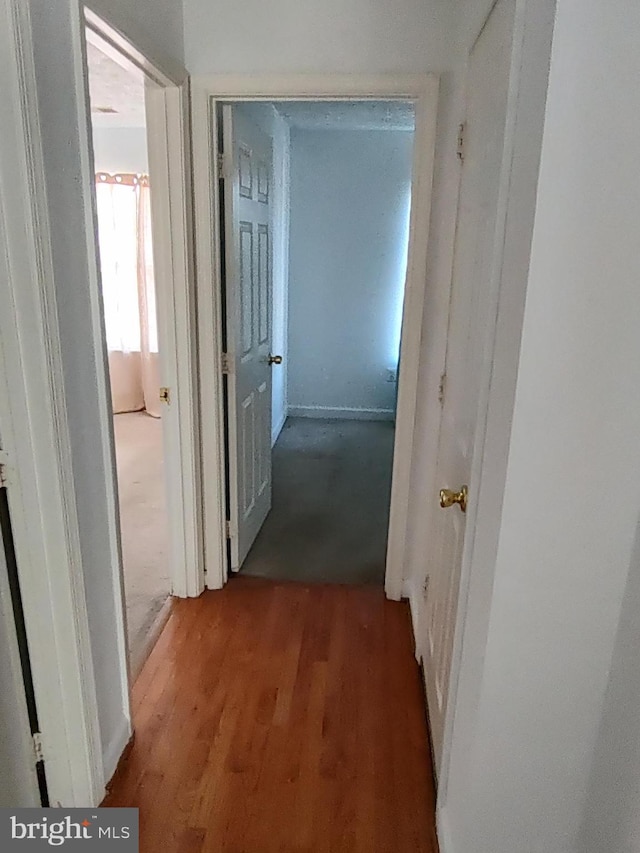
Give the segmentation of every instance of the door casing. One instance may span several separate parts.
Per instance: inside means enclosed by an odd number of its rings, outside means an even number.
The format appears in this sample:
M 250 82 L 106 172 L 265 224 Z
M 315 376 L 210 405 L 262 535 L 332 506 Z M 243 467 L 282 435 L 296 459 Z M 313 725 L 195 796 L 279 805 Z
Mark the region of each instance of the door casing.
M 120 683 L 112 686 L 122 696 L 123 727 L 106 756 L 102 751 L 72 469 L 45 186 L 29 7 L 18 0 L 0 0 L 2 54 L 7 75 L 7 106 L 14 118 L 0 126 L 0 168 L 6 204 L 12 213 L 10 225 L 0 236 L 9 263 L 7 288 L 0 290 L 0 323 L 3 351 L 0 361 L 0 399 L 10 481 L 9 500 L 51 805 L 97 806 L 104 797 L 106 783 L 131 733 L 129 683 L 123 608 L 117 620 Z M 142 69 L 151 81 L 147 112 L 152 170 L 167 179 L 157 183 L 152 214 L 172 240 L 162 241 L 154 257 L 160 289 L 158 313 L 167 352 L 175 357 L 163 364 L 163 380 L 175 392 L 167 421 L 172 466 L 168 474 L 172 499 L 173 589 L 177 595 L 198 595 L 204 587 L 200 502 L 198 418 L 195 359 L 195 317 L 191 241 L 188 82 L 184 69 L 151 60 L 124 36 L 88 9 L 84 19 L 80 5 L 72 10 L 72 61 L 77 72 L 80 130 L 86 140 L 81 163 L 86 212 L 93 210 L 93 182 L 87 105 L 82 104 L 85 26 L 111 55 Z M 107 472 L 109 551 L 115 600 L 122 603 L 122 577 L 113 438 L 96 256 L 89 282 L 102 429 L 99 438 Z M 86 232 L 77 239 L 94 245 L 93 219 L 89 213 Z
M 225 75 L 191 78 L 198 307 L 200 375 L 209 378 L 201 387 L 201 429 L 204 513 L 208 521 L 205 531 L 205 560 L 207 588 L 222 589 L 227 579 L 225 454 L 222 373 L 222 282 L 220 260 L 221 232 L 218 163 L 219 123 L 217 105 L 231 102 L 404 100 L 414 102 L 416 115 L 413 164 L 412 197 L 406 282 L 402 326 L 402 337 L 385 582 L 386 596 L 397 601 L 405 594 L 406 537 L 416 401 L 418 394 L 418 371 L 426 280 L 425 276 L 436 126 L 438 78 L 435 74 L 362 76 L 325 74 L 321 75 Z

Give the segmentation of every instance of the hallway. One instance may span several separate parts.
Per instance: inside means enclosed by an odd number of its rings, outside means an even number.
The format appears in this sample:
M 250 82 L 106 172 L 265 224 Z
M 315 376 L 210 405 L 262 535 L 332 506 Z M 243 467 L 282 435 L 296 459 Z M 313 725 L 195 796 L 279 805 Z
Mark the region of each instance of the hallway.
M 394 424 L 390 421 L 330 420 L 289 417 L 272 451 L 273 469 L 272 508 L 242 568 L 242 574 L 274 579 L 321 583 L 383 584 L 384 579 L 393 456 Z
M 278 851 L 321 853 L 415 853 L 437 853 L 434 824 L 434 795 L 422 687 L 414 656 L 407 604 L 386 601 L 381 589 L 340 585 L 309 586 L 241 577 L 233 579 L 223 591 L 206 593 L 198 599 L 174 601 L 171 617 L 132 690 L 136 741 L 118 771 L 104 805 L 140 807 L 141 853 L 268 853 Z

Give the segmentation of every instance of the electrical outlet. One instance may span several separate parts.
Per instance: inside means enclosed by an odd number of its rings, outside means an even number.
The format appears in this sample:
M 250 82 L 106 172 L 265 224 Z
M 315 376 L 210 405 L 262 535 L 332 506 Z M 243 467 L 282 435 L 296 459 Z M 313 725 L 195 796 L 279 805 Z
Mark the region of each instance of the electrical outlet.
M 389 383 L 395 383 L 397 374 L 396 375 L 396 370 L 392 369 L 387 369 L 387 376 L 386 381 Z

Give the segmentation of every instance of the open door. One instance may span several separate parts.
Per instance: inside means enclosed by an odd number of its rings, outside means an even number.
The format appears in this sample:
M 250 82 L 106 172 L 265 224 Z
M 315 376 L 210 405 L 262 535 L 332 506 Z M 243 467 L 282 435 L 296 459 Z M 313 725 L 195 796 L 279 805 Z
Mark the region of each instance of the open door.
M 464 132 L 463 161 L 456 236 L 453 284 L 446 357 L 446 380 L 438 450 L 438 482 L 441 487 L 440 504 L 432 529 L 433 537 L 425 605 L 428 636 L 425 676 L 434 754 L 437 770 L 440 765 L 465 531 L 466 499 L 479 420 L 481 392 L 490 372 L 490 353 L 495 329 L 494 281 L 501 250 L 499 230 L 499 200 L 504 161 L 504 150 L 514 19 L 516 0 L 498 0 L 469 56 L 466 123 Z
M 244 114 L 242 106 L 228 105 L 223 108 L 224 202 L 224 238 L 225 253 L 224 278 L 226 333 L 228 449 L 231 562 L 232 571 L 239 570 L 271 507 L 271 239 L 270 199 L 272 184 L 272 141 Z

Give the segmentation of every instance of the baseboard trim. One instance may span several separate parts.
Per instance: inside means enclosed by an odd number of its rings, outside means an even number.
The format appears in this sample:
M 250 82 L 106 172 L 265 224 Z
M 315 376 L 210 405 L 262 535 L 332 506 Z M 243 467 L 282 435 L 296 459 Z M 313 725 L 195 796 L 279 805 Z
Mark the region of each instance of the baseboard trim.
M 287 418 L 287 410 L 286 407 L 280 419 L 274 427 L 272 425 L 271 442 L 271 446 L 274 446 L 283 428 Z
M 137 654 L 130 659 L 130 684 L 134 683 L 151 653 L 170 616 L 173 603 L 173 596 L 168 596 L 150 627 L 144 642 Z
M 423 664 L 423 656 L 418 644 L 419 631 L 420 627 L 419 608 L 419 603 L 416 599 L 416 596 L 410 591 L 405 590 L 403 597 L 407 597 L 409 604 L 410 615 L 414 644 L 414 655 L 419 665 Z M 426 700 L 426 693 L 425 695 L 425 702 Z
M 440 853 L 454 853 L 454 849 L 451 840 L 451 836 L 448 824 L 444 810 L 441 806 L 436 809 L 436 831 Z
M 116 772 L 119 763 L 132 737 L 132 730 L 130 722 L 127 718 L 123 716 L 115 734 L 105 751 L 103 758 L 104 774 L 104 792 L 100 800 L 101 802 L 106 792 L 108 786 Z M 100 803 L 95 803 L 96 807 Z
M 124 772 L 125 765 L 133 748 L 135 740 L 135 730 L 131 735 L 124 749 L 121 754 L 113 774 L 105 786 L 106 790 L 106 796 L 100 805 L 102 806 L 109 795 L 113 787 L 116 782 Z
M 292 417 L 302 417 L 320 419 L 351 419 L 362 420 L 391 421 L 395 420 L 395 411 L 391 409 L 365 408 L 339 407 L 307 406 L 288 406 L 288 415 Z

